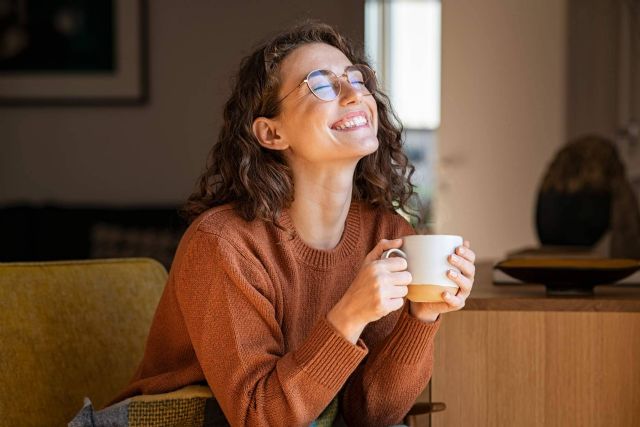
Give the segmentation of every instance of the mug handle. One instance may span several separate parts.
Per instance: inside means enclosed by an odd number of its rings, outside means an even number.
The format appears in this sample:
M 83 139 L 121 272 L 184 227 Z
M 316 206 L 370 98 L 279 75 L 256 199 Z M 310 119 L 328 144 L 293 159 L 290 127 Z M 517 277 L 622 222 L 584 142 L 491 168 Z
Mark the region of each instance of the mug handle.
M 390 249 L 386 251 L 381 255 L 381 259 L 385 259 L 389 258 L 392 254 L 396 253 L 397 254 L 405 259 L 407 259 L 407 257 L 406 253 L 399 249 L 397 249 L 393 248 L 395 249 Z

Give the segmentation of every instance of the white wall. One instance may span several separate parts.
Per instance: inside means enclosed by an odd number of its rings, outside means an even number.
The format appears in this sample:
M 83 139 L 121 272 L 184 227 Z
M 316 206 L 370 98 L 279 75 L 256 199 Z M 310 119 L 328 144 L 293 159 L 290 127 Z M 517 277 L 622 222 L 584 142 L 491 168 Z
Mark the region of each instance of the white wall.
M 101 108 L 0 108 L 0 202 L 22 200 L 39 202 L 43 201 L 124 204 L 182 203 L 190 192 L 205 163 L 206 156 L 217 135 L 223 104 L 230 91 L 230 81 L 240 61 L 260 40 L 298 19 L 312 17 L 329 23 L 361 43 L 364 37 L 364 0 L 344 2 L 338 0 L 312 1 L 202 0 L 183 3 L 170 0 L 151 0 L 150 5 L 150 66 L 151 102 L 143 107 Z
M 439 184 L 436 194 L 436 230 L 442 233 L 458 233 L 470 240 L 480 258 L 500 258 L 508 251 L 522 246 L 537 244 L 534 226 L 534 212 L 536 191 L 545 169 L 553 154 L 565 140 L 566 56 L 567 0 L 485 0 L 479 1 L 443 0 L 442 67 L 442 122 L 439 134 Z

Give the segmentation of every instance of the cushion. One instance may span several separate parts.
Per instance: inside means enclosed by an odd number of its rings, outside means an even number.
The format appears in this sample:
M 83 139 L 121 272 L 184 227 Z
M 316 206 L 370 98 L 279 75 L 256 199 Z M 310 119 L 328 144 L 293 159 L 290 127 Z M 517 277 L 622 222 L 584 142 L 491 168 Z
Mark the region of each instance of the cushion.
M 144 395 L 132 397 L 99 411 L 95 411 L 90 400 L 86 397 L 84 407 L 69 424 L 69 427 L 92 427 L 111 426 L 115 427 L 164 426 L 206 427 L 229 426 L 223 413 L 208 387 L 200 385 L 191 385 L 172 392 L 155 395 Z M 337 416 L 339 399 L 335 398 L 311 426 L 316 427 L 330 427 Z

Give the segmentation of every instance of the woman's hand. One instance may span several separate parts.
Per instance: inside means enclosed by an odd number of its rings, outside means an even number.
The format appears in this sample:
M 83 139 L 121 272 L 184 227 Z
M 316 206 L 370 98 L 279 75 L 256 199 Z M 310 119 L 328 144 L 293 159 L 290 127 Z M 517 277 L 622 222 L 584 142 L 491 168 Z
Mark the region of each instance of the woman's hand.
M 381 318 L 403 306 L 405 297 L 408 291 L 407 285 L 412 281 L 412 275 L 406 270 L 407 264 L 405 258 L 395 257 L 380 259 L 385 250 L 402 247 L 402 239 L 388 240 L 382 239 L 366 257 L 355 279 L 343 296 L 327 315 L 327 319 L 346 339 L 355 344 L 366 325 Z
M 455 295 L 445 291 L 443 295 L 444 302 L 410 302 L 410 313 L 415 317 L 425 322 L 434 322 L 438 317 L 442 313 L 459 310 L 463 308 L 466 300 L 470 293 L 473 285 L 475 274 L 475 264 L 476 255 L 470 248 L 470 242 L 464 241 L 463 246 L 456 248 L 455 254 L 450 255 L 448 259 L 449 263 L 460 270 L 461 274 L 457 274 L 455 270 L 451 270 L 446 274 L 460 287 Z

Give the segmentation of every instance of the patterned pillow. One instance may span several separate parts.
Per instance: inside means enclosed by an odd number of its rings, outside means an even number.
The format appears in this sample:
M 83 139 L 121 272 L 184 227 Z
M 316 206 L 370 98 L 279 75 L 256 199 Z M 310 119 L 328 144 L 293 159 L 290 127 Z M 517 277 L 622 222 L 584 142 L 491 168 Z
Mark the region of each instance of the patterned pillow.
M 182 234 L 182 230 L 174 230 L 149 227 L 129 227 L 113 224 L 98 222 L 91 227 L 90 234 L 90 258 L 97 258 L 148 257 L 158 260 L 169 270 L 175 252 Z
M 208 387 L 197 385 L 190 385 L 173 392 L 156 395 L 143 395 L 130 398 L 99 411 L 95 411 L 90 400 L 86 398 L 82 409 L 68 425 L 70 427 L 100 427 L 104 426 L 121 427 L 166 426 L 205 427 L 225 427 L 229 425 L 223 413 Z M 337 416 L 339 399 L 335 398 L 311 426 L 316 427 L 330 427 Z

